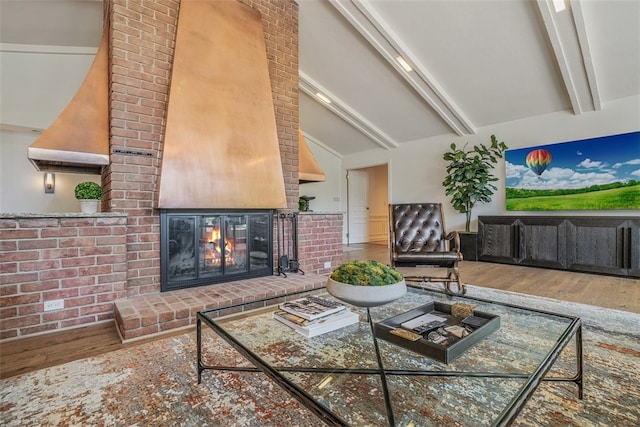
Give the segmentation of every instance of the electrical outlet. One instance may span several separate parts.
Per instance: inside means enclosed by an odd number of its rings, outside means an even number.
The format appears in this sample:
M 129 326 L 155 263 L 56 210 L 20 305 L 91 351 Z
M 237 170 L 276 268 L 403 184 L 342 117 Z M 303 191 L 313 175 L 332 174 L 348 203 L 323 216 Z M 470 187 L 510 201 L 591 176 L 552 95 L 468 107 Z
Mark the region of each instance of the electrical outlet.
M 64 300 L 62 299 L 56 299 L 58 300 L 54 300 L 46 301 L 44 303 L 44 311 L 50 311 L 64 309 Z
M 324 264 L 324 268 L 331 268 L 331 262 L 329 261 L 330 262 L 325 262 Z

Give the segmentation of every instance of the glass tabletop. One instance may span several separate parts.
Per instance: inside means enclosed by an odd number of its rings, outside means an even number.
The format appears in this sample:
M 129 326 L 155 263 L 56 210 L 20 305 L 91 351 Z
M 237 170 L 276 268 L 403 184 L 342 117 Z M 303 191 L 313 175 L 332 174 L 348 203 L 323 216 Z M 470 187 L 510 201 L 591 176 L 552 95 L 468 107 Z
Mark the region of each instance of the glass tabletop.
M 560 352 L 580 328 L 580 320 L 573 317 L 464 297 L 447 295 L 439 292 L 410 286 L 406 295 L 391 303 L 368 309 L 347 304 L 347 308 L 359 314 L 360 322 L 308 339 L 271 317 L 281 299 L 266 302 L 266 307 L 220 317 L 220 309 L 200 312 L 200 318 L 239 350 L 251 361 L 264 370 L 305 403 L 311 402 L 321 412 L 330 413 L 329 423 L 357 425 L 437 426 L 454 422 L 463 425 L 500 425 L 514 418 Z M 374 331 L 376 324 L 425 305 L 431 301 L 451 305 L 458 302 L 474 305 L 476 310 L 501 319 L 499 328 L 480 340 L 451 362 L 445 363 L 377 337 Z M 335 299 L 322 290 L 310 292 L 330 299 Z M 290 298 L 300 298 L 307 293 L 298 293 Z M 581 377 L 581 349 L 578 362 Z

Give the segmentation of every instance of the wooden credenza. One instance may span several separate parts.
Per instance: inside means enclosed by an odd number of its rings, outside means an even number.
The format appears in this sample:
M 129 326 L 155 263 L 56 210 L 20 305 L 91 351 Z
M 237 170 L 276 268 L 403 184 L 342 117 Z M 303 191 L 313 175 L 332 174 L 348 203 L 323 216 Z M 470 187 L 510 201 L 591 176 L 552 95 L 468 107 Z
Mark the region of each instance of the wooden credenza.
M 480 216 L 478 232 L 478 260 L 484 261 L 615 275 L 619 276 L 640 277 L 640 217 L 600 217 L 532 216 Z

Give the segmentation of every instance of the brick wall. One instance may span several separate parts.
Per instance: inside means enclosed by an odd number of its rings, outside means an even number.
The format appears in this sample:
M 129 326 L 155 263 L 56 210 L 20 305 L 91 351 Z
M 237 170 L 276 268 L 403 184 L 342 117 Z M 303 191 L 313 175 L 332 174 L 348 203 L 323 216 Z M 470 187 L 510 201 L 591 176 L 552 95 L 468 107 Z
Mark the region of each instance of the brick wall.
M 324 275 L 327 275 L 342 262 L 343 253 L 342 240 L 343 218 L 342 214 L 316 214 L 306 213 L 298 215 L 298 253 L 300 261 L 300 266 L 303 271 Z M 330 262 L 331 268 L 324 267 L 326 262 Z
M 79 214 L 67 214 L 59 217 L 36 215 L 15 216 L 3 215 L 0 219 L 0 253 L 2 260 L 0 267 L 0 339 L 5 339 L 103 321 L 114 318 L 113 301 L 126 297 L 126 218 L 122 215 L 103 214 L 99 217 L 85 217 Z M 47 312 L 43 311 L 45 301 L 64 299 L 64 309 Z

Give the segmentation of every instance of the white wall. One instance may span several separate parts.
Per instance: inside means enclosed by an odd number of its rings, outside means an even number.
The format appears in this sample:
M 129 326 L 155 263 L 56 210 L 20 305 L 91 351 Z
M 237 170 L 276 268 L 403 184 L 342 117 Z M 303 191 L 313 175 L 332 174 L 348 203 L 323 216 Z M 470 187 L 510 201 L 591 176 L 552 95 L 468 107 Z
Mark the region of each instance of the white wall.
M 54 213 L 79 212 L 79 202 L 75 200 L 73 190 L 78 183 L 84 181 L 100 182 L 100 177 L 95 175 L 56 173 L 55 194 L 44 194 L 43 173 L 36 171 L 27 158 L 27 148 L 39 135 L 28 129 L 46 129 L 67 105 L 83 81 L 95 56 L 95 49 L 73 48 L 41 48 L 30 46 L 21 50 L 20 46 L 2 44 L 0 54 L 0 62 L 2 66 L 0 77 L 0 122 L 4 125 L 20 126 L 26 128 L 21 131 L 0 130 L 0 213 Z
M 426 201 L 444 203 L 445 208 L 446 226 L 448 230 L 464 230 L 465 216 L 453 209 L 442 185 L 446 165 L 442 156 L 452 142 L 462 146 L 467 141 L 470 146 L 480 143 L 490 144 L 490 135 L 495 134 L 498 139 L 505 142 L 509 148 L 519 148 L 577 140 L 624 133 L 640 130 L 640 95 L 604 104 L 601 111 L 575 115 L 569 112 L 560 112 L 477 129 L 476 134 L 464 137 L 454 135 L 437 137 L 403 144 L 398 149 L 385 151 L 375 150 L 343 157 L 343 171 L 388 162 L 390 179 L 389 197 L 391 203 L 400 203 Z M 505 210 L 504 160 L 500 160 L 494 171 L 499 180 L 496 184 L 498 188 L 491 203 L 478 205 L 473 209 L 471 229 L 477 230 L 477 215 L 499 215 L 506 214 L 517 215 L 517 212 L 509 212 Z M 640 216 L 640 212 L 636 210 L 618 210 L 614 211 L 582 211 L 522 212 L 523 215 L 575 215 Z
M 95 57 L 95 50 L 79 49 L 67 50 L 44 47 L 38 51 L 37 47 L 29 46 L 30 52 L 20 52 L 19 45 L 8 45 L 2 44 L 0 54 L 0 61 L 2 68 L 0 75 L 0 122 L 7 124 L 44 129 L 50 125 L 69 102 L 83 81 Z
M 341 206 L 341 195 L 343 183 L 345 175 L 342 170 L 342 159 L 340 155 L 329 148 L 309 135 L 305 133 L 305 139 L 315 158 L 325 174 L 326 178 L 325 182 L 316 182 L 300 184 L 299 189 L 299 195 L 313 196 L 316 198 L 310 201 L 310 209 L 316 212 L 328 212 L 335 213 L 344 211 Z
M 80 206 L 74 195 L 74 188 L 81 181 L 93 181 L 100 184 L 100 176 L 96 175 L 65 173 L 55 173 L 55 194 L 44 194 L 44 173 L 36 171 L 34 167 L 27 158 L 27 149 L 37 136 L 22 132 L 0 131 L 0 213 L 59 213 L 80 212 Z

